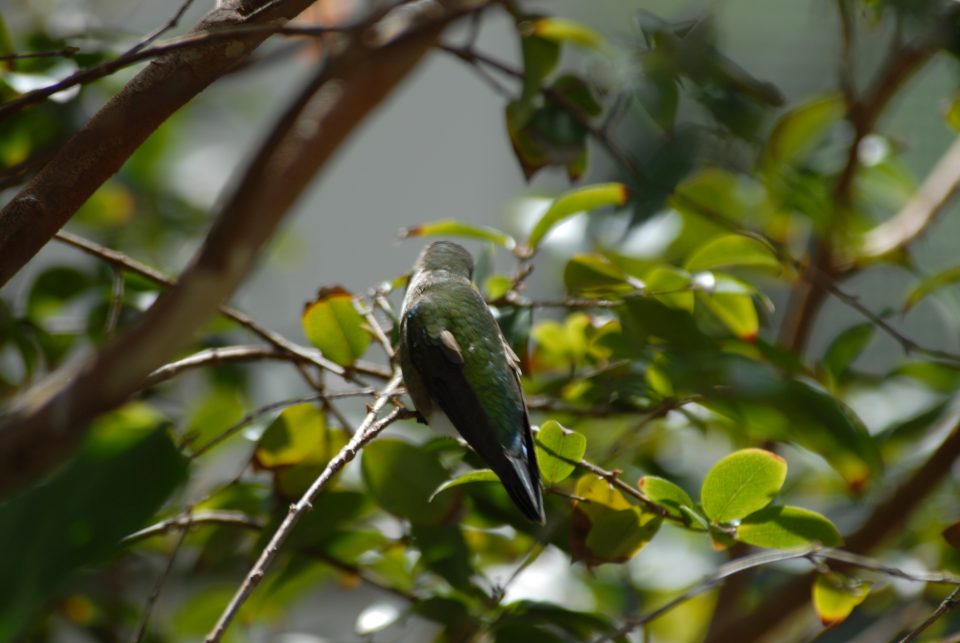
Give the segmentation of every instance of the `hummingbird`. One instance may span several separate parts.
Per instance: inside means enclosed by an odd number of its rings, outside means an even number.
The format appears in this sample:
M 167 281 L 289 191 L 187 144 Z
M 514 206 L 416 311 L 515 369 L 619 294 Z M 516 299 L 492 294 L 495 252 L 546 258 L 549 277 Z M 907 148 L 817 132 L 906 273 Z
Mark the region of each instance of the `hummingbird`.
M 506 341 L 485 301 L 472 283 L 474 264 L 469 252 L 454 242 L 438 241 L 430 244 L 421 252 L 415 264 L 402 306 L 398 355 L 405 386 L 418 412 L 428 425 L 437 428 L 453 427 L 499 478 L 510 497 L 526 518 L 543 524 L 545 520 L 538 469 L 527 408 L 520 381 L 520 361 Z

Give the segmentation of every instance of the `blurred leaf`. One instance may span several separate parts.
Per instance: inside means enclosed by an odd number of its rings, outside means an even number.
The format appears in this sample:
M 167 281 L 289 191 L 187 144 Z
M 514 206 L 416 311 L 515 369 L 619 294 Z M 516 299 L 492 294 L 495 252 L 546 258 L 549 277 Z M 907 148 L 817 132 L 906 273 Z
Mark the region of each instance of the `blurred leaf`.
M 770 504 L 782 486 L 786 478 L 787 464 L 783 458 L 771 452 L 759 449 L 745 449 L 733 453 L 720 460 L 708 471 L 701 489 L 701 504 L 706 515 L 715 522 L 726 523 L 743 518 Z
M 88 565 L 101 563 L 115 553 L 123 537 L 144 526 L 183 479 L 188 465 L 172 442 L 157 413 L 142 403 L 133 403 L 96 421 L 73 459 L 45 481 L 0 504 L 0 571 L 6 579 L 17 579 L 0 585 L 0 639 L 12 640 L 41 605 L 67 588 L 75 572 Z
M 34 280 L 29 293 L 27 303 L 27 313 L 32 318 L 41 320 L 60 311 L 65 302 L 82 294 L 88 288 L 94 286 L 94 281 L 89 274 L 75 268 L 66 266 L 54 266 L 45 270 Z
M 692 314 L 695 304 L 695 297 L 691 280 L 691 275 L 685 271 L 668 265 L 664 265 L 653 269 L 644 279 L 647 292 L 661 302 L 672 308 L 682 309 Z
M 755 238 L 737 234 L 732 234 L 713 239 L 699 248 L 686 261 L 684 267 L 688 272 L 697 272 L 722 268 L 749 266 L 769 268 L 776 270 L 780 269 L 780 264 L 776 257 L 774 250 L 761 240 Z
M 753 342 L 757 337 L 759 329 L 759 318 L 753 298 L 737 281 L 727 275 L 711 274 L 710 279 L 713 283 L 710 289 L 702 288 L 696 289 L 695 294 L 696 300 L 702 304 L 739 338 L 748 342 Z M 698 274 L 694 279 L 695 284 L 697 280 Z
M 507 294 L 513 286 L 513 279 L 504 275 L 491 275 L 484 283 L 484 291 L 488 300 L 492 301 L 496 301 Z
M 693 318 L 688 312 L 669 307 L 659 301 L 650 298 L 633 296 L 624 300 L 630 323 L 630 327 L 648 335 L 662 339 L 675 346 L 687 349 L 710 349 L 712 342 L 697 326 Z M 625 330 L 629 327 L 625 323 Z
M 461 485 L 478 483 L 479 482 L 490 482 L 499 483 L 500 481 L 496 474 L 491 469 L 482 469 L 470 471 L 455 478 L 446 481 L 437 488 L 431 495 L 429 499 L 432 502 L 435 497 L 447 490 Z
M 15 53 L 15 49 L 4 19 L 2 13 L 0 13 L 0 55 L 9 55 Z M 7 61 L 0 62 L 0 66 L 11 71 L 15 68 L 15 60 L 9 60 Z
M 501 622 L 506 625 L 542 625 L 546 630 L 567 632 L 577 641 L 593 640 L 598 635 L 616 629 L 615 623 L 609 618 L 599 613 L 574 610 L 555 604 L 530 600 L 521 600 L 506 605 Z M 534 642 L 539 641 L 538 634 L 541 630 L 530 630 L 530 638 L 518 639 Z M 500 641 L 501 630 L 497 629 L 497 641 Z M 617 638 L 613 641 L 626 641 L 626 638 Z M 563 638 L 565 642 L 570 638 Z
M 431 495 L 448 477 L 447 471 L 442 467 L 435 455 L 409 443 L 395 439 L 379 438 L 365 447 L 362 454 L 362 467 L 363 477 L 371 493 L 379 505 L 385 510 L 418 525 L 436 525 L 449 516 L 458 501 L 454 494 L 443 494 L 430 502 Z
M 952 130 L 957 133 L 960 133 L 960 95 L 955 95 L 946 109 L 944 116 L 947 123 Z
M 657 476 L 647 475 L 640 478 L 638 482 L 638 488 L 652 501 L 665 509 L 671 515 L 686 521 L 689 517 L 682 507 L 692 509 L 696 506 L 687 492 L 673 482 Z
M 591 474 L 579 478 L 575 488 L 575 495 L 585 500 L 575 503 L 571 526 L 570 541 L 571 555 L 574 560 L 583 560 L 590 566 L 611 562 L 624 562 L 632 557 L 654 537 L 663 519 L 656 514 L 648 513 L 626 501 L 622 494 L 601 478 Z
M 907 312 L 923 299 L 933 293 L 941 289 L 955 284 L 960 281 L 960 266 L 956 266 L 945 270 L 922 280 L 910 290 L 902 305 L 903 312 Z
M 826 350 L 822 361 L 823 365 L 834 379 L 839 379 L 856 359 L 867 347 L 873 338 L 876 330 L 872 323 L 863 323 L 848 328 L 841 332 L 830 344 Z
M 322 450 L 329 457 L 333 455 L 326 453 L 327 430 L 325 413 L 314 404 L 306 403 L 286 408 L 265 430 L 258 441 L 253 458 L 256 465 L 264 469 L 276 469 L 299 464 L 315 451 Z
M 551 90 L 582 111 L 586 116 L 593 117 L 599 116 L 602 112 L 602 106 L 598 101 L 592 88 L 581 78 L 574 74 L 564 74 L 557 78 L 551 85 Z
M 832 627 L 844 621 L 856 607 L 864 601 L 869 594 L 872 583 L 855 581 L 834 572 L 819 574 L 814 583 L 812 591 L 813 604 L 818 616 L 825 627 Z
M 431 525 L 413 523 L 412 527 L 413 543 L 422 554 L 420 562 L 428 569 L 445 579 L 454 588 L 467 593 L 472 593 L 476 591 L 471 582 L 474 571 L 470 561 L 470 551 L 457 524 Z
M 432 596 L 422 600 L 416 601 L 410 608 L 410 612 L 429 620 L 444 625 L 443 638 L 437 639 L 439 643 L 443 641 L 470 641 L 482 626 L 481 622 L 470 614 L 468 606 L 456 596 Z
M 195 398 L 187 410 L 186 424 L 183 430 L 183 441 L 194 447 L 199 447 L 206 444 L 240 421 L 245 414 L 246 406 L 239 391 L 233 388 L 217 387 L 204 396 Z
M 586 294 L 593 295 L 634 289 L 627 281 L 627 276 L 614 264 L 601 255 L 588 255 L 580 254 L 572 257 L 565 265 L 563 275 L 564 284 L 568 293 L 575 294 Z
M 952 547 L 956 549 L 960 549 L 960 522 L 954 522 L 942 531 L 942 535 L 945 541 Z
M 559 61 L 561 49 L 559 43 L 534 35 L 521 36 L 521 49 L 524 67 L 522 95 L 517 104 L 517 124 L 520 128 L 527 123 L 533 112 L 533 102 L 538 96 L 545 81 L 556 67 Z
M 581 23 L 567 19 L 549 17 L 551 18 L 538 18 L 528 23 L 521 23 L 520 27 L 521 33 L 528 33 L 560 44 L 569 43 L 585 48 L 594 49 L 604 45 L 605 41 L 599 33 Z
M 516 244 L 514 239 L 509 235 L 495 228 L 469 224 L 453 219 L 443 219 L 402 229 L 399 234 L 401 239 L 425 236 L 451 236 L 490 241 L 511 251 Z
M 366 327 L 364 318 L 354 307 L 352 293 L 339 286 L 320 289 L 315 300 L 305 305 L 302 320 L 303 329 L 308 340 L 328 358 L 342 366 L 350 366 L 364 354 L 372 339 Z
M 133 193 L 130 188 L 115 179 L 103 184 L 77 211 L 72 220 L 89 227 L 98 230 L 122 227 L 130 223 L 137 209 L 137 204 Z
M 792 506 L 770 506 L 743 519 L 737 528 L 735 539 L 746 544 L 762 547 L 784 549 L 807 546 L 818 543 L 825 546 L 832 547 L 840 545 L 843 539 L 836 527 L 825 517 L 814 511 Z
M 555 421 L 549 420 L 541 425 L 540 429 L 536 436 L 535 450 L 540 472 L 545 483 L 549 485 L 557 484 L 568 477 L 574 470 L 585 454 L 587 442 L 585 436 L 579 433 L 567 430 Z
M 765 163 L 777 166 L 800 163 L 810 154 L 832 127 L 844 117 L 845 105 L 841 94 L 831 94 L 805 102 L 787 113 L 779 120 L 769 138 L 765 154 Z
M 543 237 L 558 223 L 576 214 L 600 208 L 606 206 L 625 204 L 629 194 L 625 185 L 621 183 L 605 183 L 588 186 L 569 191 L 557 197 L 537 222 L 531 232 L 527 244 L 531 251 L 535 251 Z

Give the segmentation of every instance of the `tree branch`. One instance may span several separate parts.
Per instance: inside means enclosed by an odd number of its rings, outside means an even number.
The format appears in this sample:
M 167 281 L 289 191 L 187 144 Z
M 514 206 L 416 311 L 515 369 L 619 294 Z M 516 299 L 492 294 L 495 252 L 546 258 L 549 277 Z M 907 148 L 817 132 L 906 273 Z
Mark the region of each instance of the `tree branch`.
M 377 419 L 378 414 L 385 407 L 400 385 L 401 377 L 398 371 L 381 393 L 365 419 L 350 440 L 330 462 L 297 503 L 292 504 L 286 517 L 273 536 L 221 615 L 216 624 L 205 639 L 206 643 L 213 643 L 220 640 L 239 609 L 263 578 L 268 568 L 278 554 L 279 550 L 301 518 L 312 508 L 312 502 L 338 472 L 358 454 L 361 449 L 391 423 L 399 417 L 402 409 L 398 407 L 382 419 Z
M 167 519 L 126 536 L 120 543 L 125 544 L 132 544 L 146 539 L 165 534 L 171 531 L 181 529 L 188 529 L 194 525 L 203 524 L 231 525 L 253 530 L 259 530 L 263 528 L 263 524 L 259 521 L 242 512 L 222 510 L 214 511 L 188 511 Z
M 455 4 L 454 8 L 412 15 L 410 26 L 385 43 L 377 33 L 356 40 L 314 76 L 278 122 L 224 206 L 200 251 L 175 287 L 164 293 L 144 315 L 138 325 L 79 365 L 60 370 L 20 398 L 0 431 L 0 494 L 5 494 L 44 473 L 70 453 L 84 434 L 91 418 L 120 404 L 139 388 L 144 378 L 189 341 L 193 333 L 235 289 L 252 266 L 260 250 L 307 185 L 359 123 L 403 80 L 432 46 L 445 26 L 452 20 L 485 7 L 486 3 Z M 58 179 L 50 194 L 72 194 L 70 186 Z M 103 135 L 111 140 L 124 139 L 122 130 Z M 128 105 L 126 111 L 140 121 L 142 114 Z M 7 230 L 0 217 L 0 231 Z M 89 184 L 97 179 L 84 176 Z M 436 10 L 436 4 L 424 8 Z

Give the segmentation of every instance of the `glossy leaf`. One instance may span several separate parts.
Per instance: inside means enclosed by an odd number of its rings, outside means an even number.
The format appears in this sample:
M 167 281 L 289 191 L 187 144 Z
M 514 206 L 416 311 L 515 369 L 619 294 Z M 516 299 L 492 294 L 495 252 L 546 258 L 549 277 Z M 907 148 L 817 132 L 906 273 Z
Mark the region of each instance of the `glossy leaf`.
M 765 162 L 783 165 L 801 161 L 816 147 L 831 128 L 843 118 L 845 107 L 843 97 L 838 94 L 831 94 L 807 102 L 790 111 L 780 119 L 770 136 L 765 154 Z
M 786 478 L 787 466 L 783 458 L 771 452 L 759 449 L 746 449 L 732 453 L 720 460 L 708 471 L 701 488 L 701 504 L 706 515 L 715 522 L 724 523 L 744 518 L 769 504 L 780 490 Z
M 386 438 L 381 438 L 372 442 L 364 448 L 361 461 L 364 480 L 378 504 L 386 511 L 417 524 L 436 525 L 451 513 L 457 502 L 455 494 L 442 494 L 430 502 L 431 495 L 449 476 L 435 455 L 404 441 Z
M 908 311 L 923 299 L 937 291 L 960 282 L 960 266 L 956 266 L 945 270 L 924 279 L 911 289 L 901 306 L 904 312 Z
M 535 251 L 543 237 L 555 226 L 562 221 L 576 214 L 593 210 L 606 206 L 621 205 L 625 204 L 629 195 L 627 188 L 621 183 L 605 183 L 588 186 L 570 191 L 556 198 L 547 210 L 536 223 L 528 239 L 527 244 L 531 251 Z
M 819 544 L 830 547 L 841 545 L 842 538 L 838 530 L 827 518 L 816 512 L 798 507 L 788 506 L 771 506 L 750 515 L 742 520 L 737 529 L 735 539 L 741 542 L 760 547 L 786 549 Z
M 265 430 L 258 441 L 254 456 L 254 462 L 262 469 L 274 469 L 292 466 L 303 461 L 317 450 L 326 450 L 327 433 L 326 420 L 323 411 L 313 404 L 299 404 L 285 409 Z
M 510 250 L 514 248 L 516 244 L 511 236 L 493 227 L 470 224 L 453 219 L 443 219 L 402 229 L 399 234 L 401 239 L 413 237 L 440 236 L 449 236 L 489 241 Z
M 496 474 L 491 469 L 482 469 L 467 472 L 455 478 L 446 481 L 437 488 L 431 495 L 429 499 L 431 502 L 439 495 L 449 489 L 463 485 L 478 483 L 489 483 L 487 482 L 499 483 L 500 481 Z
M 870 591 L 872 584 L 868 582 L 855 581 L 834 572 L 818 575 L 813 585 L 812 594 L 814 608 L 823 625 L 827 627 L 832 627 L 844 621 L 856 607 L 866 599 Z
M 638 488 L 653 502 L 667 510 L 670 515 L 684 520 L 688 520 L 688 514 L 684 509 L 693 509 L 695 504 L 687 492 L 673 482 L 657 476 L 647 475 L 640 478 L 638 482 Z
M 685 262 L 684 267 L 688 272 L 696 272 L 733 267 L 757 267 L 779 269 L 780 264 L 773 249 L 761 240 L 753 237 L 735 234 L 731 234 L 713 239 L 696 250 Z
M 536 436 L 535 449 L 541 475 L 545 483 L 549 485 L 556 484 L 567 478 L 574 470 L 585 454 L 587 442 L 585 436 L 574 431 L 569 431 L 552 419 L 542 424 Z
M 701 273 L 694 276 L 694 283 L 704 274 L 709 275 L 711 289 L 697 288 L 695 294 L 696 300 L 706 308 L 737 337 L 750 343 L 756 339 L 759 331 L 759 316 L 752 295 L 730 276 Z
M 354 308 L 353 295 L 342 287 L 321 288 L 315 300 L 305 305 L 301 321 L 307 339 L 328 358 L 342 366 L 350 366 L 364 354 L 372 339 L 366 327 L 364 317 Z
M 545 39 L 559 43 L 570 43 L 581 47 L 594 49 L 604 45 L 604 39 L 598 32 L 578 22 L 567 19 L 549 17 L 551 18 L 539 18 L 527 23 L 521 23 L 520 28 L 522 32 L 538 36 Z

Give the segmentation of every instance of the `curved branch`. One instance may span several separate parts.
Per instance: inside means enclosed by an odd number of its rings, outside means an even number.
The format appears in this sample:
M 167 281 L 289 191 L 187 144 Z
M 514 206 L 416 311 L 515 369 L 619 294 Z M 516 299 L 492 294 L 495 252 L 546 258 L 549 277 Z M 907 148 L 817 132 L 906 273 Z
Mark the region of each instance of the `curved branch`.
M 5 494 L 44 473 L 72 451 L 95 416 L 120 404 L 139 388 L 146 376 L 186 344 L 197 329 L 236 288 L 252 266 L 260 250 L 308 184 L 360 122 L 393 90 L 434 44 L 441 31 L 451 20 L 484 7 L 485 3 L 472 3 L 424 16 L 418 13 L 409 27 L 385 44 L 359 37 L 312 80 L 280 120 L 222 210 L 199 252 L 176 286 L 162 295 L 133 329 L 76 367 L 62 369 L 20 398 L 0 432 L 0 494 Z M 70 192 L 69 188 L 58 184 L 57 193 Z
M 140 72 L 103 106 L 89 122 L 59 149 L 53 157 L 0 212 L 0 285 L 4 284 L 33 256 L 94 192 L 99 186 L 116 173 L 129 156 L 171 115 L 214 81 L 238 64 L 269 35 L 269 30 L 237 35 L 222 40 L 166 53 Z M 270 10 L 256 15 L 249 21 L 239 12 L 240 1 L 223 3 L 200 22 L 190 34 L 195 35 L 246 24 L 264 25 L 294 17 L 311 4 L 313 0 L 288 0 L 271 4 Z

